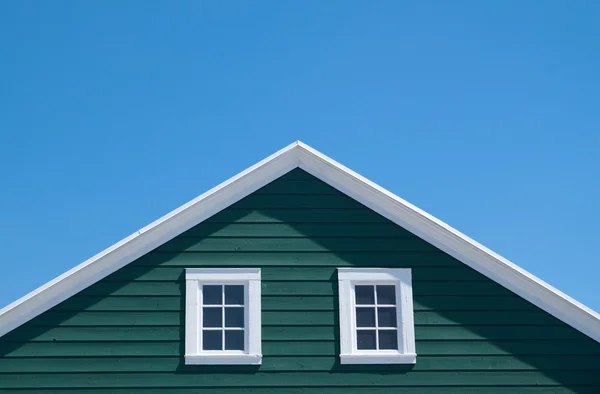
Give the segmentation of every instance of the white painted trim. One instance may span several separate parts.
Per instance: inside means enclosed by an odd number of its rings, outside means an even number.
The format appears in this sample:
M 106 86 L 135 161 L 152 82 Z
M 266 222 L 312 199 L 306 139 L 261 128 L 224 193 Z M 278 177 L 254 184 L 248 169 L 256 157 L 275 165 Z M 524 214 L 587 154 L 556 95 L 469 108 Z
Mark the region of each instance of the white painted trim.
M 256 268 L 240 268 L 214 269 L 193 268 L 186 269 L 185 330 L 185 364 L 260 364 L 262 359 L 261 346 L 261 270 Z M 232 351 L 228 350 L 218 351 L 206 351 L 202 350 L 201 340 L 202 328 L 201 320 L 202 294 L 200 287 L 205 284 L 218 284 L 222 285 L 237 284 L 244 285 L 245 297 L 244 305 L 245 335 L 245 351 Z
M 199 353 L 200 345 L 199 341 L 200 335 L 199 331 L 200 323 L 199 321 L 200 317 L 200 304 L 199 300 L 200 294 L 198 280 L 186 280 L 185 316 L 185 350 L 186 360 L 188 355 L 195 355 Z
M 397 269 L 379 268 L 338 268 L 340 340 L 340 364 L 412 364 L 416 362 L 412 291 L 412 278 L 410 269 L 401 268 Z M 397 332 L 398 350 L 358 350 L 355 335 L 357 329 L 355 312 L 356 308 L 354 292 L 354 285 L 395 285 L 396 297 Z
M 261 269 L 259 268 L 202 268 L 186 268 L 186 280 L 200 280 L 204 282 L 214 281 L 218 282 L 229 281 L 238 281 L 261 280 Z
M 262 356 L 260 355 L 245 354 L 237 355 L 212 355 L 208 356 L 200 355 L 185 355 L 185 364 L 188 365 L 260 365 L 262 362 Z
M 377 268 L 351 268 L 337 268 L 338 274 L 338 280 L 362 281 L 366 280 L 373 281 L 402 281 L 411 282 L 411 269 Z
M 173 238 L 289 171 L 297 167 L 301 168 L 418 236 L 590 337 L 600 342 L 600 315 L 531 274 L 483 246 L 446 224 L 303 143 L 297 141 L 154 222 L 0 310 L 0 336 L 5 334 Z
M 417 355 L 408 353 L 406 354 L 385 355 L 379 354 L 362 354 L 358 355 L 350 354 L 340 354 L 340 363 L 343 364 L 415 364 Z
M 411 271 L 408 269 L 407 278 L 403 278 L 400 282 L 399 294 L 400 298 L 400 308 L 402 312 L 399 317 L 401 320 L 400 325 L 402 328 L 401 332 L 404 355 L 414 355 L 415 359 L 412 363 L 416 362 L 415 328 L 414 325 L 414 313 Z

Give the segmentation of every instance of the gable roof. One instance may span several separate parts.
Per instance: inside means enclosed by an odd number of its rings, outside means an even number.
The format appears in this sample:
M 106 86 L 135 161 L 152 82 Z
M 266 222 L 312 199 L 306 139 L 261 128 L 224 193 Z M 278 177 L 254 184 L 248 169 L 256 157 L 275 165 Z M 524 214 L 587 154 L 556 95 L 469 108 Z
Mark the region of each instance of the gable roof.
M 300 168 L 335 188 L 416 235 L 595 340 L 600 342 L 600 315 L 499 255 L 476 242 L 443 222 L 301 142 L 297 141 L 277 152 L 164 216 L 0 310 L 0 337 L 126 265 L 295 168 Z

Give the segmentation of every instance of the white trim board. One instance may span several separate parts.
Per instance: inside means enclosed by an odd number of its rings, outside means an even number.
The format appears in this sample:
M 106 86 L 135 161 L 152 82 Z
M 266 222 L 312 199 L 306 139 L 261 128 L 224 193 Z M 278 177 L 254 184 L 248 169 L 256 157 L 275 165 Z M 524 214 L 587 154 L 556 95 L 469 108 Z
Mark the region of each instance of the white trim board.
M 235 364 L 260 365 L 262 361 L 261 342 L 261 269 L 257 268 L 187 268 L 186 273 L 185 328 L 185 363 L 197 365 L 204 364 L 210 365 Z M 216 307 L 223 313 L 227 306 L 226 286 L 231 284 L 244 286 L 244 302 L 237 305 L 243 307 L 244 315 L 244 324 L 240 327 L 226 327 L 227 315 L 222 315 L 221 325 L 217 328 L 203 325 L 203 311 L 208 307 Z M 221 303 L 213 305 L 206 304 L 203 299 L 203 286 L 212 284 L 222 286 Z M 215 328 L 222 336 L 221 350 L 203 350 L 203 334 L 209 331 L 215 332 Z M 228 330 L 242 330 L 244 337 L 244 350 L 226 350 Z
M 411 269 L 403 268 L 337 268 L 339 293 L 340 349 L 340 364 L 416 364 L 415 332 L 413 310 L 412 276 Z M 380 349 L 378 344 L 374 350 L 358 349 L 358 340 L 357 336 L 360 329 L 374 330 L 377 337 L 382 331 L 391 329 L 396 333 L 397 343 L 397 349 Z M 394 289 L 395 300 L 392 307 L 396 313 L 396 324 L 394 328 L 387 326 L 380 327 L 379 319 L 374 317 L 382 307 L 389 308 L 392 304 L 381 304 L 376 288 L 381 285 L 392 285 Z M 357 304 L 355 293 L 357 285 L 368 285 L 373 287 L 373 302 L 366 307 L 373 310 L 373 326 L 366 328 L 358 327 L 357 309 L 366 306 L 362 304 Z M 375 343 L 379 343 L 378 338 Z
M 387 218 L 556 317 L 600 343 L 600 315 L 499 255 L 481 245 L 443 222 L 301 142 L 297 141 L 180 207 L 2 309 L 0 313 L 0 336 L 5 334 L 180 234 L 293 169 L 298 167 L 313 175 Z

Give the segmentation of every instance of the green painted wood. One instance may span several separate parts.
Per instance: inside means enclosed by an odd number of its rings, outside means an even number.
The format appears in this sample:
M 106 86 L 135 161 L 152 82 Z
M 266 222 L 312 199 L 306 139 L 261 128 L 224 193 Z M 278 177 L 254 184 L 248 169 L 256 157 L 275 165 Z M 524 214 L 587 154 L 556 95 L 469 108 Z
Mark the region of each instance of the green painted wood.
M 411 233 L 390 222 L 374 223 L 297 223 L 292 225 L 285 223 L 237 223 L 224 226 L 220 223 L 208 223 L 204 222 L 185 232 L 185 237 L 245 237 L 249 238 L 258 237 L 289 237 L 300 238 L 323 237 L 359 237 L 378 238 L 401 237 L 416 237 Z
M 437 341 L 416 341 L 417 356 L 434 355 L 438 356 L 463 355 L 560 355 L 565 354 L 569 355 L 584 354 L 600 356 L 600 349 L 596 346 L 590 346 L 589 341 L 576 341 L 534 340 L 502 341 L 498 340 L 492 341 L 478 341 L 441 340 Z M 338 343 L 334 341 L 304 342 L 269 341 L 263 343 L 263 352 L 268 355 L 286 356 L 295 355 L 317 355 L 324 356 L 339 353 Z
M 156 388 L 138 387 L 127 387 L 129 388 L 91 389 L 44 389 L 43 394 L 93 394 L 104 393 L 119 394 L 124 393 L 131 394 L 132 392 L 146 394 L 179 394 L 192 392 L 198 394 L 215 394 L 215 389 L 211 387 L 203 388 L 194 387 L 192 391 L 186 387 L 160 387 Z M 228 387 L 225 392 L 229 394 L 305 394 L 324 393 L 312 387 L 287 387 L 283 388 L 275 387 Z M 598 394 L 597 387 L 577 385 L 571 387 L 561 386 L 542 386 L 518 387 L 518 394 Z M 353 387 L 351 391 L 346 387 L 327 387 L 326 394 L 390 394 L 390 387 Z M 483 394 L 482 387 L 452 386 L 443 388 L 443 394 Z M 515 394 L 515 387 L 485 386 L 485 394 Z M 402 387 L 402 394 L 428 394 L 435 393 L 434 388 L 429 387 Z M 39 393 L 39 389 L 18 389 L 17 393 Z M 14 393 L 16 389 L 0 389 L 0 393 Z
M 44 394 L 88 394 L 109 393 L 113 394 L 130 393 L 135 389 L 135 393 L 152 394 L 173 394 L 190 393 L 190 389 L 185 387 L 179 388 L 161 387 L 157 388 L 135 387 L 128 388 L 94 389 L 44 389 Z M 551 386 L 519 387 L 519 394 L 597 394 L 596 387 L 578 385 L 580 386 L 566 387 Z M 227 388 L 226 392 L 232 394 L 304 394 L 323 393 L 311 388 L 298 387 L 290 388 L 283 388 L 260 387 L 256 388 L 238 387 Z M 327 394 L 345 394 L 349 393 L 358 394 L 390 394 L 390 388 L 366 387 L 353 387 L 351 391 L 346 387 L 327 387 Z M 444 394 L 482 394 L 482 388 L 476 387 L 453 386 L 444 388 Z M 515 394 L 515 387 L 485 386 L 485 394 Z M 430 394 L 435 391 L 430 387 L 402 387 L 402 394 Z M 201 394 L 214 394 L 215 388 L 208 388 L 194 388 L 192 393 Z M 39 389 L 19 389 L 18 393 L 38 393 Z M 15 393 L 14 389 L 4 390 L 0 389 L 0 393 Z
M 146 326 L 61 326 L 39 327 L 33 326 L 10 333 L 3 340 L 7 342 L 23 343 L 30 342 L 80 341 L 88 342 L 141 341 L 180 341 L 184 339 L 183 327 L 179 325 L 164 326 L 160 325 Z M 505 326 L 483 325 L 429 325 L 419 327 L 416 333 L 417 341 L 428 340 L 575 340 L 585 341 L 585 337 L 581 334 L 562 326 Z M 264 341 L 318 341 L 323 340 L 330 341 L 339 340 L 339 332 L 336 326 L 278 325 L 262 326 L 262 337 Z
M 356 266 L 389 268 L 396 267 L 402 268 L 450 266 L 454 267 L 465 266 L 448 255 L 438 252 L 376 252 L 339 252 L 335 253 L 327 252 L 246 252 L 224 253 L 213 252 L 197 253 L 192 252 L 180 253 L 166 253 L 152 252 L 131 263 L 132 266 L 159 267 L 164 266 L 170 266 L 183 268 L 225 266 L 234 267 L 259 267 L 289 265 L 296 266 L 315 266 L 348 267 Z
M 303 267 L 271 266 L 262 268 L 261 277 L 263 281 L 324 281 L 337 280 L 337 267 Z M 124 268 L 106 278 L 107 281 L 185 281 L 185 268 L 167 266 L 165 267 L 155 267 L 151 269 L 143 266 L 136 266 L 132 265 Z M 471 280 L 476 281 L 488 281 L 483 275 L 467 267 L 424 267 L 413 269 L 412 276 L 414 281 L 460 281 L 462 282 Z
M 574 340 L 587 341 L 583 334 L 576 332 L 564 326 L 504 326 L 482 325 L 433 325 L 429 326 L 420 326 L 416 333 L 416 341 L 429 340 Z M 339 332 L 336 327 L 326 326 L 316 326 L 308 328 L 304 326 L 271 326 L 262 328 L 263 340 L 290 340 L 295 341 L 318 340 L 339 340 Z
M 176 325 L 171 326 L 59 326 L 43 327 L 29 326 L 24 329 L 11 332 L 4 339 L 5 342 L 23 343 L 32 342 L 62 342 L 66 341 L 75 342 L 100 342 L 133 341 L 147 342 L 152 341 L 182 341 L 184 337 L 183 327 Z
M 85 311 L 74 313 L 67 311 L 51 311 L 41 319 L 35 319 L 31 321 L 31 326 L 97 326 L 101 325 L 110 326 L 147 325 L 154 326 L 179 325 L 183 323 L 184 314 L 180 311 L 133 311 L 89 312 Z M 430 311 L 414 311 L 414 320 L 416 325 L 479 325 L 483 324 L 494 325 L 546 325 L 560 324 L 558 320 L 549 315 L 527 311 L 450 311 L 446 312 Z M 337 325 L 338 314 L 333 311 L 318 311 L 310 310 L 300 311 L 295 310 L 291 311 L 262 311 L 262 325 L 321 325 L 332 326 Z
M 504 340 L 553 340 L 557 341 L 566 340 L 580 340 L 588 343 L 588 338 L 577 331 L 563 325 L 549 326 L 539 325 L 516 325 L 512 326 L 508 325 L 441 325 L 437 326 L 433 325 L 421 325 L 416 332 L 416 340 L 485 340 L 489 341 Z
M 387 219 L 381 216 L 377 215 L 365 208 L 366 209 L 262 209 L 258 210 L 250 209 L 228 209 L 221 212 L 206 220 L 207 223 L 286 223 L 290 224 L 305 223 L 390 223 Z
M 79 295 L 71 298 L 58 305 L 53 309 L 56 311 L 101 311 L 105 312 L 116 311 L 177 311 L 182 310 L 183 305 L 181 297 L 177 296 L 116 296 L 112 297 L 100 296 L 83 296 Z
M 274 195 L 252 194 L 231 206 L 231 209 L 254 209 L 258 210 L 265 209 L 365 209 L 365 206 L 347 196 L 342 194 L 332 195 L 312 195 L 308 194 L 302 195 Z
M 404 237 L 394 238 L 365 238 L 357 242 L 355 238 L 300 238 L 294 239 L 269 237 L 271 238 L 207 238 L 179 237 L 157 248 L 156 251 L 163 252 L 257 252 L 271 251 L 276 252 L 347 252 L 358 251 L 362 252 L 377 251 L 393 251 L 404 252 L 435 251 L 434 247 L 421 241 L 417 238 L 408 238 Z
M 144 357 L 166 356 L 179 357 L 183 348 L 182 344 L 178 341 L 164 341 L 162 342 L 152 341 L 141 344 L 139 341 L 90 342 L 83 345 L 78 342 L 30 342 L 24 345 L 19 344 L 2 342 L 0 345 L 0 354 L 7 358 L 14 357 L 102 357 L 106 356 L 125 357 L 143 356 Z
M 56 306 L 54 310 L 61 311 L 180 311 L 183 305 L 182 300 L 178 295 L 168 296 L 90 296 L 78 295 Z M 513 310 L 536 311 L 535 307 L 529 303 L 517 297 L 503 296 L 437 296 L 419 296 L 414 301 L 414 310 L 419 311 L 439 310 L 437 311 L 458 310 Z M 292 296 L 277 296 L 267 295 L 262 297 L 262 309 L 267 311 L 280 310 L 338 310 L 338 296 L 325 295 L 317 296 L 310 295 Z
M 488 282 L 467 282 L 463 283 L 457 282 L 450 283 L 438 282 L 413 282 L 413 293 L 415 297 L 425 295 L 440 295 L 444 296 L 459 295 L 511 295 L 509 291 L 494 283 Z M 337 295 L 337 282 L 330 281 L 326 282 L 277 282 L 263 282 L 262 287 L 263 294 L 268 295 Z
M 427 385 L 440 387 L 466 384 L 482 386 L 549 385 L 547 386 L 598 384 L 599 377 L 597 371 L 554 371 L 551 376 L 539 371 L 445 371 L 421 373 L 416 371 L 411 373 L 383 374 L 352 372 L 333 374 L 318 372 L 288 373 L 289 372 L 271 373 L 254 372 L 250 373 L 223 373 L 199 374 L 191 370 L 185 372 L 151 373 L 68 373 L 38 374 L 35 380 L 28 378 L 30 374 L 8 374 L 3 377 L 2 385 L 7 388 L 29 388 L 50 387 L 63 388 L 72 387 L 79 388 L 102 387 L 161 387 L 168 381 L 170 387 L 242 387 L 259 385 L 265 387 L 322 387 L 325 382 L 338 387 L 353 387 L 394 386 L 398 387 Z
M 82 291 L 79 295 L 92 296 L 183 296 L 185 285 L 183 281 L 173 282 L 116 282 L 102 281 Z M 413 286 L 413 293 L 415 297 L 422 296 L 448 296 L 465 295 L 488 296 L 512 296 L 510 292 L 497 284 L 489 282 L 420 282 L 414 281 Z M 269 282 L 262 282 L 262 293 L 266 296 L 307 296 L 314 295 L 335 296 L 337 292 L 337 281 L 301 281 L 297 282 L 283 281 L 273 281 Z
M 254 194 L 259 195 L 304 195 L 308 194 L 317 195 L 340 195 L 342 193 L 336 189 L 322 182 L 311 180 L 296 180 L 298 181 L 278 182 L 274 182 L 267 185 L 256 191 Z
M 287 372 L 304 371 L 358 372 L 365 371 L 394 373 L 402 369 L 421 372 L 432 371 L 527 371 L 580 370 L 579 363 L 585 362 L 585 370 L 600 370 L 595 357 L 587 355 L 571 356 L 450 356 L 444 357 L 426 356 L 420 357 L 419 362 L 413 366 L 383 365 L 340 365 L 337 357 L 331 356 L 302 357 L 296 356 L 264 357 L 262 365 L 250 368 L 261 372 Z M 168 372 L 181 368 L 182 361 L 181 357 L 75 357 L 47 358 L 40 357 L 36 358 L 10 358 L 0 359 L 0 379 L 6 373 L 50 373 L 67 371 L 78 372 Z M 196 369 L 198 373 L 210 373 L 235 372 L 248 372 L 249 366 L 202 366 L 200 367 L 190 367 L 190 371 Z
M 312 311 L 316 310 L 333 311 L 337 311 L 338 308 L 337 297 L 324 296 L 265 296 L 262 300 L 262 311 L 280 311 L 284 310 L 293 311 Z
M 421 294 L 414 297 L 414 310 L 435 310 L 439 311 L 470 310 L 498 311 L 503 310 L 513 310 L 538 311 L 535 306 L 518 297 L 506 294 L 486 296 L 482 295 L 475 297 L 471 295 L 425 295 Z
M 47 393 L 116 393 L 315 394 L 400 393 L 411 394 L 533 394 L 600 393 L 600 345 L 500 286 L 301 170 L 295 170 L 185 233 L 0 339 L 0 392 Z M 259 366 L 184 366 L 184 269 L 196 267 L 262 267 L 262 316 L 263 364 Z M 340 365 L 336 267 L 395 267 L 412 269 L 418 358 L 416 365 Z
M 180 357 L 183 350 L 183 343 L 179 341 L 149 341 L 142 343 L 138 341 L 103 341 L 99 342 L 89 342 L 82 346 L 81 342 L 29 342 L 25 344 L 3 342 L 0 346 L 0 351 L 3 357 L 92 357 L 113 356 L 117 357 L 150 356 L 165 356 Z M 600 356 L 600 350 L 586 341 L 554 340 L 483 340 L 479 341 L 441 340 L 437 341 L 417 341 L 416 345 L 418 356 L 490 355 L 589 355 Z M 339 347 L 336 341 L 271 341 L 263 340 L 263 355 L 268 356 L 328 356 L 339 354 Z

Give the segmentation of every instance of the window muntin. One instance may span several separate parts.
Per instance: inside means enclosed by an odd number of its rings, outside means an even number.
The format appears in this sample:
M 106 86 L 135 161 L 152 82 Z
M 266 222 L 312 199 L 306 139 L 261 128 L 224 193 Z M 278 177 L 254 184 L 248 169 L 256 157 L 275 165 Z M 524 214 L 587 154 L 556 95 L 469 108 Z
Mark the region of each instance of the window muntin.
M 222 285 L 210 284 L 212 285 L 201 285 L 201 338 L 200 340 L 202 349 L 206 351 L 211 350 L 215 351 L 234 350 L 245 351 L 245 285 Z
M 261 332 L 260 319 L 260 269 L 186 269 L 186 364 L 260 364 L 262 359 L 260 337 Z
M 414 339 L 414 328 L 411 274 L 410 269 L 352 268 L 338 268 L 340 315 L 340 359 L 342 364 L 397 363 L 414 363 L 416 359 Z
M 367 285 L 354 285 L 355 298 L 354 296 L 354 308 L 356 320 L 356 336 L 357 350 L 398 350 L 398 329 L 396 297 L 396 285 L 377 284 Z

